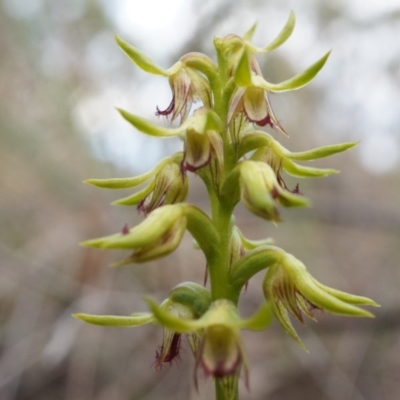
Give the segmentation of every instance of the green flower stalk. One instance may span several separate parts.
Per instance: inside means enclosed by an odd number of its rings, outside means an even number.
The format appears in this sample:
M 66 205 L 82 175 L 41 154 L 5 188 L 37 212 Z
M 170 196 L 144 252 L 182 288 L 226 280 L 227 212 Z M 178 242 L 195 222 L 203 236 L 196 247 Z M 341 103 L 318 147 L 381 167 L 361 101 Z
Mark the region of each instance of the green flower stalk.
M 309 206 L 310 202 L 300 191 L 299 186 L 290 189 L 285 182 L 285 173 L 298 178 L 324 177 L 340 172 L 332 169 L 310 167 L 302 164 L 351 149 L 356 143 L 334 144 L 306 151 L 294 152 L 283 147 L 271 134 L 278 133 L 287 134 L 273 111 L 269 96 L 270 92 L 282 92 L 300 89 L 314 79 L 329 58 L 329 52 L 304 71 L 281 83 L 270 83 L 264 77 L 256 56 L 271 52 L 284 44 L 294 30 L 295 17 L 292 11 L 283 29 L 271 43 L 261 48 L 251 43 L 255 25 L 241 37 L 236 35 L 215 38 L 216 61 L 201 53 L 187 53 L 169 69 L 163 69 L 140 51 L 116 36 L 118 44 L 132 62 L 146 72 L 168 78 L 173 98 L 166 109 L 156 108 L 156 115 L 180 121 L 179 126 L 172 128 L 156 124 L 125 110 L 118 110 L 123 118 L 143 134 L 165 139 L 179 135 L 183 140 L 182 151 L 162 160 L 149 172 L 136 177 L 109 179 L 90 179 L 85 182 L 101 188 L 114 189 L 141 188 L 127 197 L 114 201 L 114 205 L 135 206 L 145 219 L 133 228 L 108 236 L 83 242 L 83 246 L 105 249 L 123 249 L 129 251 L 129 256 L 113 265 L 119 266 L 145 262 L 167 256 L 178 248 L 185 232 L 191 234 L 197 246 L 204 254 L 210 286 L 209 290 L 194 282 L 185 282 L 175 287 L 160 305 L 153 299 L 147 299 L 150 312 L 121 316 L 74 314 L 77 318 L 94 325 L 132 327 L 150 323 L 163 327 L 163 343 L 156 351 L 155 369 L 159 369 L 179 358 L 183 335 L 187 336 L 194 358 L 193 369 L 197 388 L 200 370 L 214 379 L 217 400 L 238 400 L 239 377 L 243 376 L 245 385 L 249 386 L 250 368 L 241 334 L 242 328 L 260 331 L 267 328 L 273 315 L 298 345 L 304 347 L 289 318 L 289 313 L 302 322 L 305 316 L 315 320 L 313 310 L 320 309 L 335 314 L 371 318 L 371 313 L 360 306 L 378 306 L 368 298 L 348 294 L 319 283 L 299 260 L 273 244 L 273 239 L 251 240 L 245 237 L 235 222 L 234 209 L 240 201 L 251 213 L 275 224 L 281 223 L 280 208 Z M 238 305 L 243 289 L 256 273 L 266 270 L 262 286 L 266 298 L 251 318 L 241 318 Z M 209 196 L 211 211 L 210 216 L 196 206 L 185 202 L 190 189 L 188 176 L 191 172 L 203 181 Z

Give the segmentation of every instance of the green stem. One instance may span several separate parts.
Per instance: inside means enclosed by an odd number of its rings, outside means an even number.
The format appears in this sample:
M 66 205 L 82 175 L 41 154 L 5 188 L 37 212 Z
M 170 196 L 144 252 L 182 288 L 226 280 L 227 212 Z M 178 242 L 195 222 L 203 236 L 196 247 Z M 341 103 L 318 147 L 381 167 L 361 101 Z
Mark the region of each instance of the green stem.
M 239 400 L 238 385 L 238 379 L 235 379 L 234 386 L 235 387 L 231 388 L 231 393 L 228 398 L 228 396 L 226 390 L 224 390 L 223 384 L 220 379 L 215 379 L 215 386 L 216 400 Z
M 233 226 L 232 219 L 233 211 L 235 203 L 228 198 L 220 198 L 221 186 L 220 187 L 217 195 L 214 190 L 208 187 L 212 211 L 212 221 L 219 237 L 219 250 L 214 258 L 208 265 L 210 277 L 211 292 L 212 300 L 227 299 L 232 301 L 237 305 L 238 297 L 229 282 L 231 263 L 229 252 Z M 213 83 L 214 99 L 214 110 L 225 124 L 227 117 L 230 97 L 234 89 L 234 85 L 227 85 L 228 79 L 228 61 L 221 42 L 218 38 L 213 42 L 216 49 L 218 62 L 219 80 Z M 224 167 L 222 176 L 220 180 L 221 185 L 225 180 L 237 163 L 237 157 L 229 138 L 227 126 L 221 132 L 221 136 L 223 140 L 224 156 Z M 215 386 L 216 400 L 238 400 L 238 380 L 236 376 L 232 382 L 228 393 L 221 379 L 215 379 Z
M 214 301 L 218 299 L 226 299 L 233 300 L 229 284 L 229 245 L 232 229 L 231 219 L 232 215 L 232 209 L 227 207 L 218 200 L 218 206 L 213 219 L 214 224 L 219 235 L 219 250 L 218 254 L 209 266 L 211 289 L 212 298 Z

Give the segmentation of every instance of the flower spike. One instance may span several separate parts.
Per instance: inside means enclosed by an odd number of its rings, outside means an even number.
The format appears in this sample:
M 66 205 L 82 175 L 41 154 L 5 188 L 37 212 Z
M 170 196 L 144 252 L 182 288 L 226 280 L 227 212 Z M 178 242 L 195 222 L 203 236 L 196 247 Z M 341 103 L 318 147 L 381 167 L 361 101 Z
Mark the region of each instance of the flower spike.
M 238 382 L 241 374 L 248 388 L 249 367 L 241 335 L 241 329 L 264 330 L 270 323 L 273 315 L 292 338 L 304 347 L 291 322 L 290 314 L 303 323 L 306 317 L 315 320 L 315 309 L 325 310 L 335 314 L 364 317 L 373 317 L 363 306 L 378 306 L 372 300 L 330 288 L 315 280 L 300 261 L 280 248 L 272 245 L 272 239 L 248 240 L 236 224 L 233 211 L 240 201 L 250 212 L 275 224 L 280 220 L 280 208 L 309 206 L 309 202 L 300 191 L 298 183 L 289 189 L 284 180 L 286 173 L 299 178 L 326 176 L 340 172 L 334 169 L 312 167 L 300 164 L 343 152 L 357 143 L 346 143 L 297 152 L 289 151 L 270 135 L 256 127 L 270 128 L 288 136 L 272 108 L 269 96 L 271 92 L 282 92 L 300 89 L 313 80 L 329 58 L 330 51 L 297 75 L 280 83 L 272 83 L 265 79 L 257 58 L 282 46 L 295 30 L 296 16 L 291 11 L 285 25 L 270 43 L 261 48 L 251 43 L 256 27 L 252 26 L 242 37 L 234 34 L 215 38 L 216 62 L 204 54 L 191 52 L 184 55 L 168 69 L 164 69 L 140 51 L 118 37 L 116 41 L 128 58 L 144 71 L 168 79 L 172 94 L 170 104 L 156 108 L 156 115 L 175 123 L 168 128 L 118 108 L 122 117 L 140 132 L 158 138 L 180 137 L 182 144 L 181 151 L 162 160 L 147 173 L 133 177 L 113 179 L 91 179 L 85 183 L 108 189 L 136 189 L 134 193 L 112 203 L 119 205 L 135 205 L 144 215 L 144 220 L 132 228 L 125 224 L 119 233 L 83 242 L 83 246 L 105 249 L 126 249 L 130 255 L 114 266 L 145 262 L 169 255 L 178 248 L 186 231 L 192 235 L 195 245 L 205 256 L 206 275 L 210 281 L 210 290 L 193 282 L 183 282 L 170 291 L 168 297 L 160 305 L 151 299 L 147 300 L 150 312 L 126 316 L 75 314 L 76 318 L 95 325 L 129 327 L 151 324 L 160 325 L 163 330 L 163 342 L 157 349 L 153 365 L 158 370 L 180 359 L 184 338 L 188 339 L 195 360 L 194 371 L 196 389 L 199 371 L 214 378 L 217 399 L 238 400 Z M 238 307 L 241 295 L 251 279 L 262 271 L 266 271 L 262 286 L 266 300 L 254 314 L 247 318 L 240 318 Z M 209 214 L 194 205 L 184 202 L 188 194 L 190 172 L 204 183 L 209 199 Z

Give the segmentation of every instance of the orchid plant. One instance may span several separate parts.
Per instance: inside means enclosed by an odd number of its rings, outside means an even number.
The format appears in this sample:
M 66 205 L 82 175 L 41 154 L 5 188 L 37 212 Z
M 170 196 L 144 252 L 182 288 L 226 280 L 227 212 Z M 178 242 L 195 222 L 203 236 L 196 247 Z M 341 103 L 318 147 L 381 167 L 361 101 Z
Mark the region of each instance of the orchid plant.
M 261 330 L 266 329 L 274 315 L 286 332 L 300 345 L 304 347 L 289 318 L 290 314 L 302 322 L 305 316 L 315 320 L 313 309 L 321 309 L 336 314 L 371 318 L 371 313 L 359 306 L 378 306 L 375 302 L 367 298 L 349 294 L 327 287 L 313 278 L 301 261 L 272 244 L 270 239 L 254 241 L 246 238 L 235 223 L 233 212 L 239 201 L 252 213 L 275 224 L 280 222 L 279 207 L 301 207 L 310 205 L 308 199 L 301 194 L 298 185 L 291 190 L 284 181 L 284 173 L 300 178 L 329 176 L 339 171 L 305 166 L 298 163 L 312 161 L 351 149 L 356 143 L 331 145 L 301 152 L 292 152 L 283 147 L 272 135 L 260 129 L 267 126 L 272 132 L 287 135 L 273 111 L 268 93 L 296 90 L 308 84 L 319 72 L 329 57 L 329 52 L 304 71 L 290 79 L 276 84 L 268 82 L 263 76 L 255 55 L 271 52 L 283 44 L 291 35 L 295 25 L 295 16 L 292 11 L 283 29 L 269 45 L 260 48 L 251 43 L 255 25 L 241 37 L 232 34 L 214 39 L 216 62 L 202 53 L 188 53 L 169 69 L 162 69 L 140 51 L 117 37 L 117 43 L 129 58 L 141 69 L 151 74 L 167 77 L 172 91 L 172 101 L 164 111 L 157 108 L 156 115 L 169 117 L 171 121 L 181 120 L 177 128 L 162 127 L 124 110 L 118 110 L 123 118 L 135 128 L 145 134 L 161 138 L 180 136 L 183 140 L 183 150 L 164 159 L 149 172 L 132 178 L 105 179 L 91 179 L 85 182 L 101 188 L 116 189 L 134 188 L 145 183 L 145 187 L 128 197 L 117 200 L 115 204 L 136 207 L 146 218 L 132 229 L 125 227 L 120 233 L 84 242 L 83 246 L 105 249 L 127 249 L 131 254 L 115 265 L 147 262 L 168 255 L 178 247 L 186 230 L 194 237 L 196 247 L 204 253 L 210 288 L 191 282 L 184 282 L 175 287 L 160 305 L 154 299 L 146 299 L 150 311 L 121 316 L 74 314 L 77 318 L 95 325 L 130 327 L 151 323 L 163 326 L 163 343 L 156 355 L 156 369 L 179 356 L 182 336 L 186 335 L 193 353 L 196 387 L 199 369 L 215 380 L 217 400 L 238 400 L 238 382 L 240 374 L 248 387 L 249 366 L 241 336 L 241 329 Z M 266 300 L 251 318 L 241 318 L 238 309 L 240 296 L 249 279 L 262 270 L 266 270 L 262 285 Z M 196 206 L 185 202 L 189 190 L 188 173 L 196 174 L 203 181 L 209 195 L 211 216 Z

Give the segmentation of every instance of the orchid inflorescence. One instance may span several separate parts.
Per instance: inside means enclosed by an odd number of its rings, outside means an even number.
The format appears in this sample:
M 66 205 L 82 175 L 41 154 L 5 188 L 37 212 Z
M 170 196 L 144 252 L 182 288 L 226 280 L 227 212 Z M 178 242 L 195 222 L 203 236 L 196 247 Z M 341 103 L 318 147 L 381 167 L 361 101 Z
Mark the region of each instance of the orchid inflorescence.
M 287 134 L 272 110 L 269 93 L 296 90 L 308 84 L 325 65 L 329 52 L 304 71 L 290 79 L 277 84 L 268 82 L 263 76 L 255 55 L 273 51 L 288 39 L 295 27 L 295 17 L 292 11 L 283 29 L 269 45 L 259 48 L 251 43 L 255 25 L 241 37 L 233 35 L 213 39 L 218 62 L 201 53 L 188 53 L 169 69 L 162 69 L 141 52 L 118 37 L 117 43 L 130 59 L 141 69 L 151 74 L 167 77 L 172 91 L 172 101 L 166 109 L 158 108 L 155 114 L 181 120 L 177 128 L 162 127 L 124 110 L 119 110 L 121 116 L 138 130 L 148 135 L 163 138 L 178 136 L 183 138 L 183 150 L 163 160 L 149 172 L 133 178 L 105 179 L 91 179 L 85 182 L 98 187 L 112 189 L 134 188 L 145 183 L 145 187 L 128 197 L 115 201 L 118 205 L 135 206 L 146 218 L 139 225 L 110 236 L 83 242 L 84 246 L 112 249 L 130 249 L 131 255 L 114 265 L 146 262 L 168 255 L 178 247 L 186 230 L 190 232 L 196 244 L 204 253 L 210 284 L 210 290 L 194 282 L 184 282 L 172 289 L 167 299 L 159 305 L 152 299 L 146 299 L 151 311 L 127 316 L 106 316 L 75 314 L 77 318 L 92 324 L 111 326 L 137 326 L 149 323 L 161 325 L 164 331 L 163 344 L 156 353 L 156 369 L 178 357 L 182 335 L 187 335 L 195 360 L 195 381 L 197 386 L 197 371 L 201 369 L 215 378 L 217 399 L 237 399 L 238 378 L 242 370 L 247 386 L 249 368 L 240 333 L 241 329 L 263 330 L 267 327 L 273 314 L 291 338 L 304 347 L 289 318 L 290 313 L 303 323 L 304 315 L 314 320 L 313 309 L 321 309 L 336 314 L 371 318 L 371 313 L 358 306 L 364 305 L 377 306 L 375 302 L 367 298 L 348 294 L 322 285 L 310 275 L 303 263 L 272 243 L 270 239 L 254 241 L 247 239 L 235 224 L 233 212 L 239 201 L 255 215 L 275 223 L 281 221 L 279 207 L 300 207 L 309 205 L 309 201 L 301 194 L 298 186 L 289 190 L 283 178 L 284 173 L 300 178 L 329 176 L 339 171 L 305 166 L 298 163 L 311 161 L 345 151 L 357 144 L 351 143 L 326 146 L 302 152 L 292 152 L 283 147 L 273 136 L 260 128 L 266 126 L 278 133 Z M 237 306 L 242 289 L 254 275 L 267 269 L 262 285 L 266 301 L 251 318 L 241 319 Z M 201 178 L 208 192 L 211 206 L 211 217 L 194 205 L 184 202 L 189 192 L 188 173 L 193 173 Z M 200 101 L 201 106 L 193 111 Z

